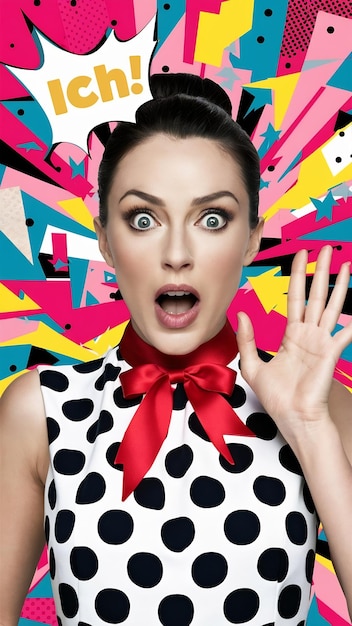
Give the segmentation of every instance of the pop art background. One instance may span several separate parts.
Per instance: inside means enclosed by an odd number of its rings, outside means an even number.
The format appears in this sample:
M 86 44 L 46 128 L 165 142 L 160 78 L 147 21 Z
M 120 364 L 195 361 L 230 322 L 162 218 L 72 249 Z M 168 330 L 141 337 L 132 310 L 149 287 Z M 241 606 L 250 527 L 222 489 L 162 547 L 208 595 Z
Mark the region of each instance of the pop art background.
M 235 328 L 236 311 L 245 308 L 255 321 L 258 347 L 275 354 L 285 327 L 288 278 L 294 253 L 303 246 L 308 248 L 307 288 L 321 246 L 331 242 L 334 250 L 331 272 L 331 286 L 341 263 L 352 258 L 352 10 L 350 0 L 172 0 L 168 3 L 152 0 L 1 0 L 0 89 L 1 130 L 0 199 L 0 394 L 16 376 L 40 363 L 61 364 L 76 363 L 100 356 L 119 340 L 128 317 L 115 277 L 99 255 L 91 218 L 97 213 L 96 172 L 103 148 L 116 120 L 132 119 L 136 105 L 149 97 L 148 72 L 188 72 L 211 78 L 224 86 L 233 103 L 233 115 L 252 137 L 262 159 L 260 211 L 266 220 L 263 244 L 255 263 L 244 271 L 240 289 L 228 313 Z M 349 622 L 344 601 L 330 561 L 324 530 L 320 530 L 308 626 L 346 626 Z M 57 624 L 51 592 L 47 555 L 44 551 L 23 608 L 19 625 Z M 344 351 L 336 369 L 336 378 L 352 391 L 352 345 Z M 352 312 L 352 281 L 338 327 L 347 324 Z M 104 71 L 119 70 L 111 76 L 111 92 Z

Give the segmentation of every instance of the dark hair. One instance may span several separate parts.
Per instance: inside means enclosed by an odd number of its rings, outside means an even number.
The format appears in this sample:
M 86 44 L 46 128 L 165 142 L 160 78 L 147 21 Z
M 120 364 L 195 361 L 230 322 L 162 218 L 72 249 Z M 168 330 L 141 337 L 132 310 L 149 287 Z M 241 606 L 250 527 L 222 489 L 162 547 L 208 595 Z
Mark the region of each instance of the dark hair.
M 159 133 L 178 138 L 199 137 L 214 140 L 223 149 L 234 158 L 240 167 L 241 173 L 249 198 L 249 217 L 250 227 L 254 228 L 258 222 L 258 202 L 260 175 L 258 154 L 247 134 L 231 116 L 232 107 L 231 102 L 225 91 L 213 81 L 189 74 L 155 74 L 150 77 L 150 87 L 153 99 L 141 105 L 136 112 L 136 123 L 120 122 L 113 131 L 107 143 L 99 169 L 98 179 L 99 195 L 99 216 L 103 227 L 107 222 L 107 201 L 116 169 L 121 159 L 132 149 L 152 136 Z

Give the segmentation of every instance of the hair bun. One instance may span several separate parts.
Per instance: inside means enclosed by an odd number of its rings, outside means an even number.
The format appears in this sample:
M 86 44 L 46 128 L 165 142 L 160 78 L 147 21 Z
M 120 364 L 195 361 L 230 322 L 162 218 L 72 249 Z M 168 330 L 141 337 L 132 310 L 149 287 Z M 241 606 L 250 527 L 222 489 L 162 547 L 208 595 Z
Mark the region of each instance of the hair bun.
M 218 106 L 231 116 L 232 112 L 232 106 L 230 98 L 224 90 L 216 83 L 209 79 L 186 73 L 179 73 L 175 74 L 154 74 L 150 76 L 150 89 L 154 99 L 161 99 L 171 97 L 177 95 L 185 95 L 197 98 L 201 97 Z

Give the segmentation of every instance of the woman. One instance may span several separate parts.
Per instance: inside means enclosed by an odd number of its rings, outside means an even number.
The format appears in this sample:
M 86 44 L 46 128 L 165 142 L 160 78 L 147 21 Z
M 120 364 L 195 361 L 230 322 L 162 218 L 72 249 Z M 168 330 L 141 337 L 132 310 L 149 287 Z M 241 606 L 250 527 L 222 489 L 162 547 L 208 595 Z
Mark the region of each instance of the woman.
M 325 306 L 332 249 L 326 246 L 319 256 L 309 301 L 305 307 L 305 251 L 295 257 L 289 291 L 288 324 L 279 353 L 268 363 L 258 358 L 251 321 L 240 312 L 237 344 L 225 313 L 238 288 L 242 267 L 252 262 L 259 248 L 263 223 L 258 218 L 259 159 L 249 139 L 231 118 L 228 98 L 214 82 L 183 76 L 152 77 L 154 100 L 138 109 L 135 124 L 121 123 L 109 139 L 99 172 L 100 213 L 95 225 L 103 258 L 116 270 L 119 286 L 132 317 L 119 347 L 93 363 L 55 368 L 41 367 L 16 380 L 3 396 L 2 411 L 5 472 L 4 556 L 2 562 L 6 577 L 2 626 L 15 626 L 43 542 L 43 492 L 45 487 L 45 526 L 58 619 L 61 624 L 99 625 L 109 623 L 178 625 L 252 624 L 303 624 L 308 610 L 317 521 L 310 493 L 329 540 L 335 567 L 352 611 L 352 560 L 349 547 L 352 486 L 351 395 L 332 379 L 336 360 L 352 338 L 351 324 L 331 337 L 343 304 L 349 281 L 349 264 L 342 265 L 329 305 Z

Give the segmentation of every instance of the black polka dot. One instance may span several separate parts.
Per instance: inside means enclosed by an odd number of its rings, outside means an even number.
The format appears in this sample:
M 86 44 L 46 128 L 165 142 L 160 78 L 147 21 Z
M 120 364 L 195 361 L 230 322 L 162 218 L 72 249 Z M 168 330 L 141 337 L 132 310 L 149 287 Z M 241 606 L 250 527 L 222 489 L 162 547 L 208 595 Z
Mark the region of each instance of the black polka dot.
M 62 626 L 62 622 L 61 618 L 57 615 L 56 617 L 58 624 L 58 626 Z
M 109 510 L 101 516 L 98 522 L 98 533 L 100 537 L 105 543 L 113 545 L 118 545 L 126 542 L 132 535 L 134 525 L 133 520 L 130 514 L 121 510 Z
M 34 5 L 36 6 L 40 6 L 41 2 L 40 0 L 34 0 Z
M 90 504 L 98 501 L 104 496 L 106 488 L 105 481 L 103 477 L 99 473 L 91 472 L 85 478 L 81 483 L 78 489 L 76 497 L 76 504 Z
M 228 540 L 233 543 L 239 545 L 246 545 L 254 542 L 260 534 L 260 520 L 254 512 L 246 510 L 237 510 L 228 515 L 224 524 L 224 531 Z
M 110 362 L 105 365 L 104 371 L 99 378 L 95 381 L 95 388 L 100 391 L 104 389 L 105 384 L 109 381 L 116 381 L 117 378 L 122 368 L 118 366 L 117 367 L 113 366 Z
M 40 372 L 40 380 L 41 386 L 46 387 L 54 391 L 61 392 L 66 391 L 69 385 L 69 380 L 65 375 L 58 371 L 46 370 Z
M 114 391 L 113 396 L 113 400 L 117 407 L 122 408 L 127 408 L 131 407 L 136 406 L 142 401 L 142 395 L 138 396 L 133 397 L 135 398 L 126 399 L 124 398 L 121 387 L 119 387 Z
M 79 621 L 77 626 L 91 626 L 91 624 L 89 624 L 86 622 Z
M 167 471 L 169 475 L 175 478 L 180 478 L 184 476 L 191 465 L 193 460 L 193 453 L 191 449 L 188 445 L 185 444 L 175 449 L 170 451 L 167 455 L 165 459 L 165 466 Z
M 144 478 L 137 487 L 134 492 L 134 497 L 136 501 L 139 505 L 149 509 L 161 510 L 164 506 L 165 502 L 165 492 L 163 484 L 159 479 L 155 478 Z
M 259 607 L 259 598 L 257 594 L 254 590 L 247 588 L 242 588 L 234 591 L 227 596 L 224 603 L 224 612 L 225 616 L 230 623 L 243 623 L 249 621 L 257 614 Z
M 81 421 L 85 419 L 90 416 L 94 409 L 94 404 L 92 400 L 88 398 L 82 398 L 65 402 L 62 407 L 62 411 L 67 418 L 73 421 Z
M 71 328 L 71 324 L 67 323 L 65 325 L 65 329 L 68 330 L 72 329 Z
M 166 521 L 161 528 L 161 535 L 164 545 L 170 550 L 176 552 L 181 552 L 187 548 L 193 541 L 195 534 L 195 529 L 192 520 L 186 517 L 179 517 Z
M 205 441 L 209 442 L 210 440 L 206 432 L 200 422 L 195 412 L 194 412 L 190 415 L 188 423 L 190 430 L 195 434 Z
M 226 559 L 220 554 L 212 552 L 202 554 L 196 558 L 192 565 L 192 577 L 195 583 L 202 588 L 212 588 L 222 583 L 227 576 L 228 568 Z
M 286 495 L 286 490 L 284 485 L 281 480 L 273 477 L 259 476 L 254 482 L 253 488 L 256 496 L 262 503 L 267 504 L 271 506 L 277 506 L 281 504 L 284 500 Z
M 334 33 L 334 29 L 335 30 L 333 26 L 329 26 L 328 28 L 327 26 L 327 32 L 330 34 Z
M 80 580 L 89 580 L 94 577 L 98 569 L 98 561 L 97 557 L 95 553 L 91 548 L 83 546 L 84 547 L 74 547 L 71 552 L 70 557 L 70 563 L 72 572 L 75 577 Z
M 50 417 L 48 417 L 47 420 L 47 426 L 48 436 L 49 446 L 59 435 L 60 431 L 60 427 L 57 421 Z
M 53 459 L 53 464 L 56 471 L 61 474 L 68 475 L 74 475 L 78 473 L 83 469 L 85 462 L 85 456 L 80 450 L 76 450 L 60 449 L 55 455 Z
M 282 466 L 289 471 L 299 475 L 303 475 L 301 467 L 297 459 L 289 445 L 284 445 L 280 450 L 279 455 L 279 459 Z
M 20 110 L 19 108 L 17 112 L 19 116 L 23 116 L 24 114 L 24 109 L 21 108 Z
M 15 372 L 17 370 L 17 366 L 13 364 L 9 366 L 9 368 L 11 372 Z
M 285 62 L 285 66 L 288 70 L 291 66 L 291 63 L 287 62 L 286 64 Z
M 266 580 L 282 582 L 286 578 L 289 564 L 288 556 L 285 550 L 278 548 L 269 548 L 260 555 L 257 566 L 260 576 Z
M 335 160 L 337 163 L 341 163 L 342 162 L 342 158 L 339 156 L 338 155 L 335 159 Z
M 169 3 L 165 3 L 163 6 L 163 7 L 165 10 L 169 10 L 170 9 L 170 5 Z
M 60 583 L 58 587 L 59 596 L 63 613 L 67 618 L 73 618 L 77 614 L 79 606 L 77 595 L 74 589 L 69 585 L 64 583 Z
M 111 24 L 112 26 L 116 26 L 117 24 L 117 20 L 111 20 Z
M 50 507 L 53 510 L 55 508 L 57 497 L 56 486 L 54 480 L 52 480 L 49 486 L 48 491 L 48 500 Z
M 286 530 L 288 537 L 292 543 L 298 545 L 302 545 L 306 542 L 307 538 L 307 524 L 305 519 L 302 513 L 294 511 L 288 514 L 285 521 Z
M 278 611 L 281 617 L 287 619 L 292 618 L 296 615 L 298 611 L 300 606 L 301 596 L 301 588 L 297 585 L 287 585 L 281 592 L 278 599 Z
M 310 491 L 306 482 L 305 481 L 303 488 L 303 495 L 304 501 L 307 509 L 311 514 L 315 513 L 315 507 Z
M 31 218 L 27 218 L 26 221 L 26 226 L 31 227 L 34 225 L 34 220 Z M 40 373 L 40 378 L 41 376 L 41 375 L 45 372 L 41 372 L 43 373 Z
M 271 16 L 273 12 L 272 11 L 271 9 L 266 9 L 264 12 L 265 16 Z
M 99 435 L 111 430 L 113 426 L 113 418 L 110 412 L 106 410 L 102 410 L 100 413 L 99 419 L 88 429 L 87 434 L 87 439 L 90 443 L 94 443 Z
M 84 373 L 89 373 L 99 370 L 102 365 L 104 360 L 105 359 L 102 358 L 91 361 L 90 361 L 83 363 L 77 364 L 73 366 L 73 369 L 79 373 L 86 374 Z
M 198 506 L 204 508 L 208 508 L 218 506 L 222 503 L 225 497 L 225 493 L 223 485 L 217 480 L 213 478 L 205 476 L 201 476 L 194 480 L 190 489 L 190 495 L 193 502 Z
M 53 579 L 55 578 L 56 570 L 56 564 L 55 557 L 53 549 L 54 548 L 50 548 L 49 553 L 49 568 L 51 579 Z
M 307 554 L 306 559 L 306 564 L 305 569 L 307 582 L 311 584 L 313 581 L 313 573 L 315 562 L 315 553 L 313 549 L 310 549 Z
M 58 543 L 65 543 L 70 537 L 72 533 L 74 527 L 75 521 L 75 514 L 71 510 L 65 509 L 61 509 L 57 514 L 55 522 L 55 536 Z
M 162 67 L 162 72 L 166 73 L 169 72 L 169 66 L 165 65 L 163 66 Z
M 228 462 L 222 455 L 219 455 L 219 461 L 221 466 L 227 471 L 231 473 L 241 473 L 248 469 L 253 461 L 253 453 L 251 449 L 246 445 L 237 443 L 231 443 L 227 444 L 227 448 L 228 447 L 235 464 L 233 465 Z
M 160 621 L 163 626 L 189 626 L 193 620 L 194 612 L 193 602 L 187 596 L 174 594 L 166 597 L 161 601 L 158 609 L 158 613 Z
M 265 40 L 263 36 L 258 36 L 257 38 L 257 42 L 261 44 L 264 43 Z
M 46 543 L 49 543 L 50 535 L 50 521 L 48 516 L 45 516 L 44 525 L 44 530 L 46 541 Z
M 184 410 L 188 400 L 184 389 L 184 385 L 180 383 L 178 383 L 174 391 L 173 396 L 173 410 Z
M 127 566 L 128 575 L 134 584 L 144 588 L 151 588 L 157 585 L 161 581 L 163 570 L 161 561 L 156 555 L 149 553 L 142 552 L 132 556 L 129 560 Z
M 345 132 L 344 131 L 340 131 L 339 134 L 339 136 L 343 137 L 345 134 Z
M 244 389 L 240 386 L 236 384 L 235 385 L 232 394 L 226 398 L 230 404 L 233 408 L 238 408 L 244 405 L 246 401 L 246 393 Z
M 106 458 L 110 466 L 114 469 L 121 471 L 123 470 L 123 465 L 121 464 L 115 464 L 114 462 L 119 448 L 121 444 L 121 442 L 113 442 L 115 443 L 111 444 L 107 450 L 106 454 Z
M 246 424 L 258 438 L 269 441 L 274 439 L 277 433 L 277 427 L 275 423 L 269 415 L 265 413 L 259 412 L 254 412 L 246 419 Z
M 119 590 L 109 588 L 101 591 L 97 594 L 95 601 L 95 608 L 98 615 L 105 622 L 112 624 L 121 623 L 127 619 L 130 611 L 130 603 L 126 594 Z

